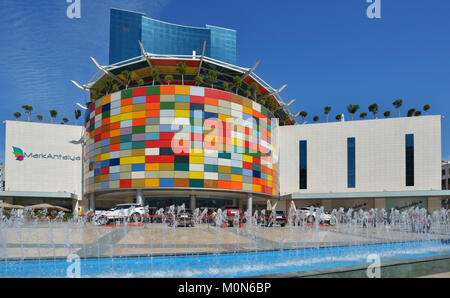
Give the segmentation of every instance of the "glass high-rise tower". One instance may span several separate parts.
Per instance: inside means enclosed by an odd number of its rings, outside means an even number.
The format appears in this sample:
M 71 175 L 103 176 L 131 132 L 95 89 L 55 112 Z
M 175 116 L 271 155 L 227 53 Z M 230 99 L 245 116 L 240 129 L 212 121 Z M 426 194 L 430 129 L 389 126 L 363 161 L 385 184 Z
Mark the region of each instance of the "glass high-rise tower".
M 223 61 L 232 64 L 236 64 L 236 30 L 207 25 L 204 28 L 185 26 L 173 24 L 149 18 L 141 13 L 117 9 L 111 9 L 110 28 L 110 64 L 129 59 L 141 55 L 141 52 L 137 40 L 141 41 L 146 51 L 157 54 L 192 55 L 193 50 L 200 56 L 202 52 L 204 42 L 206 41 L 205 55 L 211 58 Z

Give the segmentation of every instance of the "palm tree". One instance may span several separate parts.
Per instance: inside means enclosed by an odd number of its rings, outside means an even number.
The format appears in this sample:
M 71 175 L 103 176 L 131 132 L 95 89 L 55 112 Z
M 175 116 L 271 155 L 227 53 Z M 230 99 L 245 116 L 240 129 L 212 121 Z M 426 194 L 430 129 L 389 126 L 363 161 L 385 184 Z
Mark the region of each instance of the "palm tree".
M 360 118 L 363 119 L 366 117 L 367 117 L 367 113 L 365 112 L 364 112 L 360 114 Z
M 241 87 L 243 82 L 240 76 L 235 76 L 233 79 L 233 84 L 236 90 L 236 94 L 238 94 L 238 91 Z
M 144 81 L 142 78 L 140 78 L 136 81 L 138 86 L 140 86 L 144 85 L 145 82 Z
M 244 91 L 244 94 L 248 99 L 251 95 L 250 89 L 249 91 L 248 89 Z
M 116 92 L 119 91 L 119 86 L 117 84 L 113 84 L 111 90 L 112 88 L 112 92 Z
M 43 120 L 43 116 L 42 115 L 38 115 L 36 116 L 39 121 L 42 121 Z
M 371 104 L 368 109 L 370 109 L 368 110 L 374 114 L 374 118 L 376 118 L 376 114 L 378 113 L 378 106 L 375 102 L 374 104 Z
M 251 93 L 255 101 L 256 100 L 257 100 L 258 95 L 259 91 L 259 87 L 257 83 L 255 82 L 254 82 L 249 85 L 248 89 Z
M 62 118 L 62 120 L 64 124 L 68 122 L 70 120 L 67 118 Z
M 124 77 L 125 89 L 129 89 L 128 88 L 132 80 L 132 75 L 131 71 L 127 70 L 123 70 L 125 71 L 122 71 L 121 75 Z
M 418 110 L 414 112 L 414 116 L 419 116 L 423 113 L 419 110 Z
M 330 106 L 326 106 L 324 109 L 324 112 L 326 116 L 327 121 L 328 123 L 328 119 L 329 113 L 330 113 L 332 108 Z
M 55 110 L 50 110 L 50 115 L 52 120 L 51 121 L 53 124 L 53 119 L 56 118 L 57 114 L 57 111 Z
M 81 116 L 82 112 L 81 114 L 81 110 L 77 109 L 74 111 L 75 119 L 77 120 L 77 124 L 78 124 L 78 120 Z
M 304 111 L 301 111 L 300 113 L 300 117 L 301 115 L 303 122 L 306 117 L 307 117 L 308 113 Z
M 385 111 L 383 115 L 384 115 L 385 119 L 386 118 L 390 117 L 391 112 L 389 111 Z
M 415 108 L 410 108 L 412 109 L 408 110 L 407 115 L 407 117 L 409 117 L 413 116 L 416 111 Z
M 27 105 L 23 105 L 22 108 L 23 109 L 25 110 L 25 113 L 27 116 L 28 121 L 31 121 L 31 113 L 33 109 L 32 106 Z
M 179 62 L 176 67 L 177 72 L 180 74 L 181 74 L 182 80 L 182 85 L 184 85 L 184 75 L 186 72 L 186 64 L 185 66 L 184 62 Z
M 152 85 L 154 86 L 156 81 L 157 82 L 160 81 L 160 74 L 158 70 L 159 69 L 153 68 L 152 67 L 151 74 L 153 81 Z
M 359 111 L 360 107 L 359 105 L 355 105 L 351 104 L 347 106 L 347 109 L 350 114 L 352 114 L 352 120 L 354 119 L 354 115 L 357 111 L 358 109 Z
M 108 94 L 110 93 L 113 87 L 114 83 L 114 81 L 110 78 L 106 78 L 104 82 L 105 93 Z
M 214 83 L 216 82 L 217 78 L 217 72 L 213 70 L 210 70 L 207 75 L 207 81 L 210 85 L 211 83 L 211 88 L 214 88 Z
M 426 104 L 426 106 L 425 104 L 423 108 L 424 112 L 425 112 L 429 110 L 431 108 L 429 104 Z
M 342 114 L 338 114 L 336 117 L 336 120 L 340 121 L 342 118 Z
M 230 89 L 230 84 L 227 82 L 223 82 L 222 87 L 225 91 L 229 91 Z
M 174 79 L 172 75 L 168 74 L 164 77 L 164 79 L 167 83 L 169 86 L 170 84 L 173 80 Z
M 395 100 L 392 104 L 398 109 L 399 118 L 400 116 L 400 107 L 402 106 L 402 102 L 404 102 L 400 99 Z
M 195 83 L 198 87 L 199 86 L 203 85 L 204 81 L 202 76 L 198 75 L 195 77 Z
M 21 113 L 19 112 L 15 112 L 13 115 L 16 119 L 17 120 L 21 117 Z
M 314 123 L 315 122 L 319 121 L 319 116 L 314 116 L 313 119 Z

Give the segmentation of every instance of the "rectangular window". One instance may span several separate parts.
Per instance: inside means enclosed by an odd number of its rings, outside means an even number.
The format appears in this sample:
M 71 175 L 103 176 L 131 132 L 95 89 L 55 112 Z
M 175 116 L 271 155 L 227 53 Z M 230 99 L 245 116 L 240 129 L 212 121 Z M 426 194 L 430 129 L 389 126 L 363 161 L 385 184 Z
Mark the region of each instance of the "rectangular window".
M 446 190 L 446 180 L 444 180 L 446 179 L 442 180 L 442 190 Z
M 445 174 L 445 169 L 442 169 L 442 176 L 445 176 L 446 172 Z
M 348 188 L 355 188 L 355 178 L 356 174 L 355 163 L 355 138 L 348 138 L 347 141 L 347 168 L 348 184 Z
M 302 189 L 307 189 L 307 141 L 300 141 L 299 144 L 299 159 L 300 163 L 299 168 L 299 188 Z
M 414 135 L 412 134 L 406 134 L 405 139 L 405 147 L 406 167 L 406 186 L 414 186 Z

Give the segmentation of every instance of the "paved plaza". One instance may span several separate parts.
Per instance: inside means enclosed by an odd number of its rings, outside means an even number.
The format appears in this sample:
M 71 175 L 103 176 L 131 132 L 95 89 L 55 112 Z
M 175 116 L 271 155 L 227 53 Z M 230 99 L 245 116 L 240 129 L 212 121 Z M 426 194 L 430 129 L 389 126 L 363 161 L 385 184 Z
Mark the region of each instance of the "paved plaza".
M 424 233 L 391 230 L 383 226 L 364 228 L 359 226 L 301 227 L 278 227 L 246 226 L 242 228 L 233 227 L 221 228 L 208 224 L 199 224 L 194 227 L 171 227 L 166 225 L 154 223 L 145 223 L 138 226 L 96 226 L 90 223 L 39 223 L 35 224 L 25 224 L 19 228 L 7 227 L 0 230 L 0 259 L 66 258 L 69 254 L 76 254 L 82 257 L 104 257 L 141 255 L 145 256 L 152 255 L 192 254 L 263 250 L 281 250 L 286 249 L 342 246 L 409 241 L 440 239 L 450 240 L 450 231 L 442 230 L 438 232 Z

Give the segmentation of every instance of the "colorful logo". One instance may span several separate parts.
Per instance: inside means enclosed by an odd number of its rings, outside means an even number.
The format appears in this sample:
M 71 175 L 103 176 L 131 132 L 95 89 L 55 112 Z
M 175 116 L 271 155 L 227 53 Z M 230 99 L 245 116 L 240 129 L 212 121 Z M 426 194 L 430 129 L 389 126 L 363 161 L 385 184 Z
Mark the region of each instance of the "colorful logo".
M 17 147 L 14 147 L 13 145 L 13 152 L 16 158 L 16 160 L 21 161 L 23 161 L 24 157 L 23 150 Z

